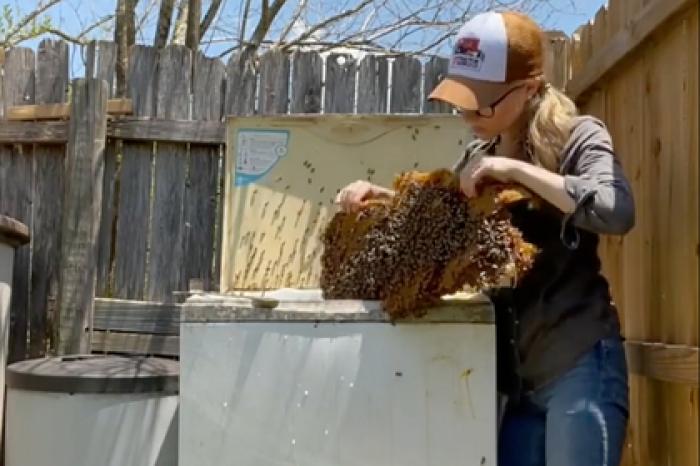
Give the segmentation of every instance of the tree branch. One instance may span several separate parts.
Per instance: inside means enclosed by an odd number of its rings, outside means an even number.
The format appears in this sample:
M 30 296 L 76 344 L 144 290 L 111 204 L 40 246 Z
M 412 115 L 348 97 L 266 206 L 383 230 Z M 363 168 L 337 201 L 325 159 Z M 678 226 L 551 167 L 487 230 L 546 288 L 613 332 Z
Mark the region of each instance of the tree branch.
M 203 20 L 200 25 L 199 36 L 200 41 L 204 36 L 207 31 L 213 22 L 218 12 L 222 2 L 222 0 L 212 0 Z
M 175 0 L 161 0 L 157 25 L 155 29 L 155 35 L 153 43 L 156 49 L 161 49 L 165 46 L 170 30 Z
M 268 0 L 263 0 L 261 16 L 257 26 L 252 35 L 248 48 L 257 49 L 265 38 L 276 16 L 286 1 L 287 0 L 275 0 L 271 7 L 270 5 L 269 7 Z
M 323 21 L 310 28 L 299 36 L 294 40 L 285 44 L 282 48 L 282 50 L 287 50 L 291 47 L 300 42 L 306 41 L 309 38 L 316 32 L 342 19 L 355 15 L 368 5 L 374 1 L 372 0 L 363 0 L 359 5 L 352 9 L 346 10 Z
M 199 29 L 200 25 L 201 11 L 201 0 L 189 0 L 188 6 L 186 39 L 185 40 L 185 44 L 190 50 L 195 51 L 199 49 L 200 33 Z
M 25 27 L 29 24 L 39 16 L 53 6 L 60 2 L 62 0 L 50 0 L 49 2 L 43 5 L 40 4 L 36 9 L 26 15 L 17 23 L 13 29 L 6 33 L 5 37 L 4 42 L 8 43 L 11 42 L 12 37 L 18 34 Z

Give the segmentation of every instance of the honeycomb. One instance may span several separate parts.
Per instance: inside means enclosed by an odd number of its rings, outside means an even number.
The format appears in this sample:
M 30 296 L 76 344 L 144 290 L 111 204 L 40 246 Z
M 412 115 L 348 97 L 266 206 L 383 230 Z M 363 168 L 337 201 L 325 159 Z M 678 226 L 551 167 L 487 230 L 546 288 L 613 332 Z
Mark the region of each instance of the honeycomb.
M 348 299 L 381 300 L 384 309 L 392 318 L 419 317 L 442 296 L 468 288 L 481 289 L 496 285 L 506 279 L 521 276 L 531 267 L 536 251 L 534 246 L 524 241 L 520 232 L 511 223 L 507 205 L 519 202 L 535 202 L 533 196 L 522 188 L 500 184 L 490 184 L 482 188 L 477 197 L 468 199 L 459 188 L 459 180 L 450 170 L 440 170 L 431 172 L 408 172 L 398 176 L 394 182 L 395 196 L 390 199 L 368 201 L 357 213 L 339 212 L 331 219 L 322 236 L 323 250 L 320 284 L 325 299 Z

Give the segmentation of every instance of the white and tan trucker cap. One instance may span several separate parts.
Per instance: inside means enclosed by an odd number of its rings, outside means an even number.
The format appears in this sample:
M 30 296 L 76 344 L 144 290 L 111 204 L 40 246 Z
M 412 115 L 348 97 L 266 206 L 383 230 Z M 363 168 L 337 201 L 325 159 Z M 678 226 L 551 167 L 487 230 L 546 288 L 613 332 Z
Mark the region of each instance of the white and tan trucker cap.
M 540 77 L 544 72 L 544 33 L 537 24 L 525 14 L 514 12 L 489 12 L 476 15 L 464 24 L 458 32 L 448 67 L 447 75 L 436 87 L 429 96 L 429 100 L 440 100 L 461 109 L 476 110 L 488 107 L 507 91 L 515 83 L 526 79 Z

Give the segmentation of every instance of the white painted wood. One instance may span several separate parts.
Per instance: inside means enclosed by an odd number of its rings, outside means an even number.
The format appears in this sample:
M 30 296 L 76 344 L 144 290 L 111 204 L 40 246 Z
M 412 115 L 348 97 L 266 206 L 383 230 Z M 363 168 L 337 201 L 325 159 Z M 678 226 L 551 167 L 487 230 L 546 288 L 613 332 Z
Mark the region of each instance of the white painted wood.
M 486 324 L 432 324 L 257 322 L 206 323 L 186 322 L 181 326 L 181 350 L 180 465 L 260 464 L 317 466 L 384 465 L 421 466 L 474 465 L 496 465 L 495 326 Z

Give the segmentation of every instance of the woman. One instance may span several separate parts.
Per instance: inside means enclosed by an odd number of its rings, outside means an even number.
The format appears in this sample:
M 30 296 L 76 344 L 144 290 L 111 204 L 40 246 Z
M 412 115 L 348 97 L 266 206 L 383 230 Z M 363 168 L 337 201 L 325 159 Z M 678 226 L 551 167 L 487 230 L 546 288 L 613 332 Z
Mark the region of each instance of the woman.
M 519 183 L 545 200 L 539 207 L 520 205 L 512 208 L 512 221 L 523 233 L 525 239 L 541 248 L 532 270 L 512 287 L 487 290 L 496 307 L 498 379 L 499 394 L 508 395 L 499 430 L 499 465 L 504 466 L 616 466 L 620 462 L 628 416 L 628 393 L 627 372 L 619 321 L 597 253 L 598 234 L 626 234 L 634 225 L 634 205 L 631 189 L 615 157 L 609 134 L 602 122 L 588 116 L 578 116 L 574 103 L 544 81 L 544 34 L 534 21 L 521 13 L 480 13 L 460 28 L 446 77 L 429 97 L 453 105 L 478 138 L 454 167 L 465 193 L 472 197 L 485 179 Z M 393 195 L 393 191 L 358 180 L 340 191 L 337 201 L 345 210 L 355 210 L 370 198 Z

